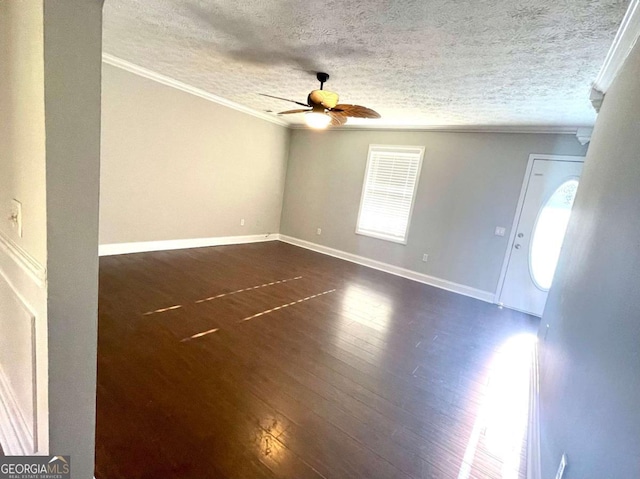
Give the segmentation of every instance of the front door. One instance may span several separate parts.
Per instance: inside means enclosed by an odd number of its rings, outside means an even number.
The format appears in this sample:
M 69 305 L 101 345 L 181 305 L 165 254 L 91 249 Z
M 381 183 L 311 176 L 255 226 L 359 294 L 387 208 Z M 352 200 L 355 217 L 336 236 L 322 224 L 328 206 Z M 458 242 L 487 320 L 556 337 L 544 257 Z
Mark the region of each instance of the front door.
M 498 303 L 510 308 L 538 316 L 542 316 L 549 289 L 551 285 L 565 234 L 583 166 L 583 158 L 573 157 L 562 159 L 540 159 L 534 157 L 529 176 L 525 178 L 524 197 L 516 217 L 516 226 L 508 254 L 506 271 Z

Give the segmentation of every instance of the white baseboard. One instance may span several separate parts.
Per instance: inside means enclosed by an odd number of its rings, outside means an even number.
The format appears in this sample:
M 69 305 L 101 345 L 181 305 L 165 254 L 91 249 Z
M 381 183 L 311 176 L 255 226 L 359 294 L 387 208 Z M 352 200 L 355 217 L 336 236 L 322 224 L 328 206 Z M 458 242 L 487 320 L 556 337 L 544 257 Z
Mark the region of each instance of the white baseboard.
M 495 293 L 481 290 L 407 269 L 361 256 L 281 234 L 278 240 L 300 247 L 372 268 L 419 282 L 449 291 L 491 303 L 494 303 Z
M 99 256 L 105 256 L 125 254 L 158 251 L 195 248 L 203 247 L 227 245 L 253 243 L 278 240 L 279 234 L 266 233 L 264 234 L 240 236 L 234 236 L 169 240 L 124 243 L 104 244 L 99 246 Z
M 539 372 L 538 349 L 537 344 L 534 347 L 531 370 L 530 385 L 529 413 L 527 443 L 527 479 L 541 479 L 540 446 L 539 404 Z
M 396 266 L 361 256 L 328 247 L 285 235 L 275 233 L 271 234 L 266 233 L 259 235 L 235 236 L 173 240 L 141 242 L 105 244 L 99 246 L 99 255 L 104 256 L 157 251 L 252 243 L 279 240 L 284 242 L 365 266 L 443 289 L 494 304 L 495 293 L 481 290 Z
M 29 428 L 22 414 L 4 373 L 0 366 L 0 441 L 4 454 L 8 456 L 13 455 L 30 455 L 35 453 L 33 436 L 29 433 Z

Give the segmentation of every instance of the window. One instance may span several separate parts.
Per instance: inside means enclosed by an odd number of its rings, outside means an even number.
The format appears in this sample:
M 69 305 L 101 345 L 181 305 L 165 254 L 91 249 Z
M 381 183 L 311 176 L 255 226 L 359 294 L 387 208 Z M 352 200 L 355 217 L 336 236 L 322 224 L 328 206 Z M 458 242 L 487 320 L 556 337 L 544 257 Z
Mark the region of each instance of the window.
M 410 147 L 370 145 L 357 225 L 356 233 L 390 241 L 406 244 L 407 235 L 425 147 Z
M 546 292 L 550 289 L 568 224 L 579 183 L 577 179 L 570 179 L 559 186 L 540 210 L 533 232 L 530 250 L 530 270 L 534 284 L 540 289 Z

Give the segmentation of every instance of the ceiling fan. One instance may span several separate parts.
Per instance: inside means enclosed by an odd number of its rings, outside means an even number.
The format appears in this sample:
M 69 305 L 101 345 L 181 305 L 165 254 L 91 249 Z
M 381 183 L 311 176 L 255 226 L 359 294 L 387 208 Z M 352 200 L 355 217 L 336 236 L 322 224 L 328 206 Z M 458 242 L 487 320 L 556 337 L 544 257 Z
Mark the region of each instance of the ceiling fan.
M 320 89 L 311 91 L 308 96 L 306 103 L 266 94 L 260 94 L 263 96 L 278 99 L 295 103 L 306 108 L 279 112 L 278 115 L 305 113 L 305 122 L 312 128 L 321 129 L 325 128 L 330 124 L 333 126 L 340 126 L 346 123 L 348 117 L 363 118 L 381 118 L 380 114 L 369 108 L 358 105 L 346 104 L 338 104 L 339 97 L 337 93 L 322 89 L 324 84 L 329 78 L 329 74 L 322 72 L 318 72 L 316 76 L 320 84 Z

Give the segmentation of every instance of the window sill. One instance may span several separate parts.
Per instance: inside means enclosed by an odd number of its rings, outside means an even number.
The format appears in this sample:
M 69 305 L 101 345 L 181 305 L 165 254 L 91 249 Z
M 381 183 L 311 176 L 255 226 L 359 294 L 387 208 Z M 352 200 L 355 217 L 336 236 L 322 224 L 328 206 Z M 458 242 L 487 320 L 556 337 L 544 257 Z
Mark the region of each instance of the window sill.
M 407 238 L 399 238 L 386 235 L 379 233 L 372 232 L 366 231 L 356 230 L 357 235 L 365 236 L 377 239 L 395 243 L 405 245 L 407 244 Z

